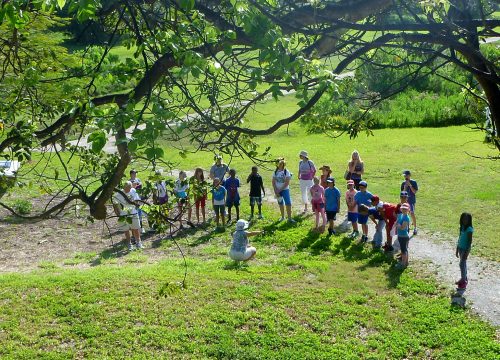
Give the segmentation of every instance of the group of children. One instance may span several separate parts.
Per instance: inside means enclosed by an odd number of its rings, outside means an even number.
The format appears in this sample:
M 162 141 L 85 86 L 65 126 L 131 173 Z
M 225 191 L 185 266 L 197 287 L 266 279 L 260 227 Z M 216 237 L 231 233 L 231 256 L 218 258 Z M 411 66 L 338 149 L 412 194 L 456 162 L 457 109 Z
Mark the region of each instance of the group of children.
M 368 242 L 368 221 L 375 223 L 375 233 L 372 241 L 374 249 L 382 249 L 387 252 L 393 251 L 393 236 L 397 235 L 401 251 L 400 262 L 396 265 L 402 269 L 408 267 L 408 245 L 410 237 L 410 223 L 413 223 L 413 235 L 417 235 L 415 211 L 418 183 L 412 178 L 410 170 L 405 170 L 403 174 L 405 178 L 400 187 L 400 202 L 396 204 L 381 201 L 379 197 L 367 191 L 368 183 L 360 178 L 353 179 L 348 177 L 346 184 L 347 189 L 344 195 L 347 212 L 347 220 L 352 226 L 351 238 L 357 238 L 360 233 L 358 225 L 361 225 L 361 242 Z M 183 170 L 174 184 L 173 190 L 180 212 L 187 212 L 187 224 L 194 226 L 191 220 L 192 204 L 194 200 L 197 221 L 200 225 L 200 214 L 203 224 L 206 220 L 206 205 L 207 195 L 211 193 L 216 225 L 223 227 L 232 220 L 232 207 L 236 212 L 236 230 L 233 235 L 233 241 L 229 256 L 236 261 L 245 261 L 255 257 L 256 249 L 248 244 L 248 236 L 256 235 L 261 232 L 247 232 L 248 222 L 240 218 L 240 181 L 236 176 L 236 171 L 222 162 L 222 157 L 216 155 L 215 162 L 210 170 L 211 186 L 205 181 L 203 169 L 197 168 L 193 176 L 189 179 Z M 301 160 L 310 166 L 305 167 L 312 179 L 312 185 L 305 188 L 310 196 L 310 204 L 315 217 L 315 225 L 314 230 L 323 233 L 327 227 L 329 235 L 336 235 L 335 224 L 336 216 L 341 208 L 341 192 L 337 187 L 330 166 L 320 167 L 321 175 L 316 177 L 314 165 L 307 157 L 307 151 L 300 152 Z M 281 212 L 280 222 L 285 220 L 285 210 L 289 222 L 294 223 L 291 212 L 290 182 L 292 177 L 284 159 L 279 159 L 272 178 L 273 189 Z M 467 285 L 467 272 L 466 263 L 472 239 L 472 218 L 470 214 L 463 213 L 460 220 L 460 235 L 456 253 L 460 260 L 461 278 L 457 283 L 458 287 L 464 289 Z M 263 180 L 257 169 L 254 165 L 246 180 L 249 185 L 250 219 L 254 217 L 256 204 L 259 219 L 263 219 L 262 210 L 262 198 L 266 195 Z M 159 180 L 152 199 L 158 204 L 166 204 L 168 197 L 165 181 Z M 130 186 L 126 186 L 125 191 L 132 200 L 138 200 L 133 188 L 140 188 L 142 185 L 134 170 L 131 171 Z M 116 195 L 115 200 L 130 212 L 134 210 Z M 386 234 L 386 241 L 383 245 L 384 229 Z M 140 235 L 133 231 L 133 235 L 140 239 Z M 141 215 L 140 208 L 137 212 L 139 219 Z M 139 247 L 143 246 L 139 239 Z M 182 228 L 182 218 L 179 224 Z M 299 176 L 301 167 L 299 163 Z

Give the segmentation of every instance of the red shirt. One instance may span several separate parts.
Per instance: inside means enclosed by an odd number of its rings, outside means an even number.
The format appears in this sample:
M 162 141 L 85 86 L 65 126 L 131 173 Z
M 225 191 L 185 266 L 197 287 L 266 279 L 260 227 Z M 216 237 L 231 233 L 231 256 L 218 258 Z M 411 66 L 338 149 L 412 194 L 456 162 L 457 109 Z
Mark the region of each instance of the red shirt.
M 397 217 L 396 215 L 398 210 L 398 207 L 400 207 L 400 204 L 396 205 L 388 203 L 384 203 L 383 208 L 386 221 L 391 223 L 396 221 Z

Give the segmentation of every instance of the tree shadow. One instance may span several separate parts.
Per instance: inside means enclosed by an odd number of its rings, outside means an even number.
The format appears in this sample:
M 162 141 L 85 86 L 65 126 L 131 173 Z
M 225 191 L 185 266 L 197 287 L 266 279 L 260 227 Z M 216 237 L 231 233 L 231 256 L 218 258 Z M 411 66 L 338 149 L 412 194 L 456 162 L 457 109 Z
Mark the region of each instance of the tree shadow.
M 319 239 L 321 234 L 317 231 L 310 229 L 306 236 L 302 238 L 300 242 L 297 244 L 296 249 L 300 251 L 310 247 Z
M 117 259 L 126 256 L 129 252 L 124 240 L 120 241 L 120 242 L 116 243 L 111 247 L 104 250 L 100 252 L 98 256 L 89 262 L 89 265 L 92 267 L 102 265 L 104 260 Z

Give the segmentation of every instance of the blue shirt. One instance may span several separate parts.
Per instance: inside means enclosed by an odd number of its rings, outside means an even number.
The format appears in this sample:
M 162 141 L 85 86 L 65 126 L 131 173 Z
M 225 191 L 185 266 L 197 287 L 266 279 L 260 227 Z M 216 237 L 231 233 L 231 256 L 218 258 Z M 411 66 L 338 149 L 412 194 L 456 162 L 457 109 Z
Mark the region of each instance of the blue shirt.
M 217 187 L 219 188 L 213 188 L 211 191 L 213 195 L 213 200 L 216 202 L 224 202 L 226 191 L 225 187 L 221 186 Z
M 366 191 L 366 192 L 359 191 L 355 194 L 354 199 L 358 206 L 362 204 L 369 206 L 371 205 L 371 199 L 373 196 L 370 192 Z
M 232 251 L 240 252 L 244 253 L 246 250 L 248 244 L 248 240 L 247 233 L 243 230 L 238 230 L 234 232 L 233 236 L 233 240 L 231 248 Z
M 226 179 L 224 186 L 226 189 L 228 198 L 234 200 L 239 199 L 238 187 L 240 187 L 240 183 L 239 179 L 230 177 Z
M 416 202 L 416 194 L 411 190 L 409 186 L 406 186 L 406 181 L 403 181 L 401 185 L 401 191 L 407 191 L 408 195 L 408 203 L 415 204 Z M 411 185 L 415 191 L 418 190 L 418 185 L 416 181 L 410 179 L 409 181 Z
M 338 206 L 341 195 L 340 191 L 336 187 L 332 188 L 326 188 L 325 191 L 325 195 L 324 193 L 326 203 L 325 207 L 326 211 L 334 211 L 338 212 L 339 210 Z
M 401 213 L 400 215 L 399 213 L 397 220 L 397 224 L 400 225 L 404 222 L 407 222 L 408 225 L 409 226 L 404 229 L 397 229 L 397 235 L 401 237 L 409 237 L 409 229 L 410 219 L 408 215 L 405 215 Z

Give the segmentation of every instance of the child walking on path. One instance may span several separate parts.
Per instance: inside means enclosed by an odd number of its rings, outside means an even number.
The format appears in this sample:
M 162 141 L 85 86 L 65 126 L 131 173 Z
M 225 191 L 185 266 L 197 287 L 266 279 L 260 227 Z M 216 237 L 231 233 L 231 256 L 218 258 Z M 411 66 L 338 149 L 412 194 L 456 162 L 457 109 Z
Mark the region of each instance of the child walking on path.
M 247 261 L 251 259 L 255 256 L 256 252 L 255 247 L 250 246 L 248 242 L 248 237 L 260 234 L 263 232 L 261 231 L 252 231 L 254 232 L 245 231 L 248 227 L 248 222 L 244 220 L 238 220 L 236 224 L 236 230 L 233 234 L 233 239 L 231 248 L 228 255 L 232 260 L 237 261 Z
M 315 215 L 315 230 L 320 232 L 324 232 L 326 226 L 325 203 L 325 190 L 320 184 L 320 180 L 318 177 L 314 177 L 313 180 L 314 185 L 310 188 L 311 200 L 312 209 Z M 319 218 L 321 214 L 322 220 L 322 227 L 319 226 Z
M 338 188 L 335 187 L 335 178 L 329 177 L 326 181 L 328 186 L 325 191 L 326 207 L 326 213 L 327 219 L 329 223 L 328 232 L 330 236 L 335 234 L 334 226 L 334 222 L 336 219 L 336 215 L 340 209 L 340 202 L 341 194 Z
M 263 180 L 261 176 L 258 172 L 258 166 L 253 166 L 250 174 L 247 179 L 247 183 L 250 183 L 250 195 L 249 193 L 251 212 L 250 219 L 252 219 L 254 215 L 254 210 L 255 204 L 257 204 L 259 213 L 258 218 L 263 220 L 262 211 L 262 196 L 265 196 L 265 191 L 263 183 Z
M 355 196 L 358 191 L 354 188 L 355 184 L 354 180 L 347 180 L 347 190 L 345 194 L 345 198 L 348 211 L 347 220 L 351 223 L 353 231 L 349 236 L 354 238 L 359 235 L 358 226 L 358 209 L 357 204 L 355 200 Z
M 411 206 L 407 203 L 403 203 L 401 206 L 401 212 L 398 216 L 396 224 L 398 239 L 400 245 L 401 251 L 401 259 L 397 266 L 400 269 L 405 269 L 408 265 L 409 258 L 408 254 L 409 232 L 410 217 L 408 215 Z
M 467 272 L 467 259 L 471 248 L 473 231 L 474 231 L 472 224 L 472 215 L 465 212 L 460 215 L 460 231 L 456 251 L 456 257 L 460 259 L 459 265 L 461 274 L 460 280 L 456 282 L 459 289 L 466 289 L 468 283 Z
M 225 223 L 225 211 L 226 193 L 226 189 L 222 186 L 219 178 L 214 178 L 213 183 L 213 189 L 211 190 L 212 196 L 212 201 L 216 219 L 216 225 L 219 229 L 220 219 L 222 217 L 222 226 L 224 229 Z
M 240 182 L 238 178 L 236 178 L 236 172 L 233 168 L 229 171 L 230 177 L 226 179 L 225 186 L 227 193 L 226 205 L 228 209 L 228 217 L 227 221 L 230 222 L 231 220 L 232 207 L 234 206 L 236 211 L 236 220 L 238 220 L 240 216 L 239 208 L 240 202 L 240 197 L 238 189 L 240 186 Z

